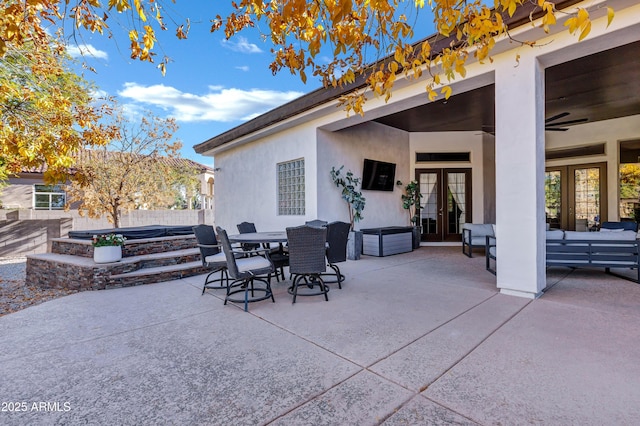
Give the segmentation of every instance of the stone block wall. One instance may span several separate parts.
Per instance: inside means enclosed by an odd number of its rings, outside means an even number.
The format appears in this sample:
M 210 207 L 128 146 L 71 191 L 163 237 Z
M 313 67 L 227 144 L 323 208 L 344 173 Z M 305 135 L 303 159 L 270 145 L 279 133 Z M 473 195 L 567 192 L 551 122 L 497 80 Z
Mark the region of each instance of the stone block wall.
M 156 253 L 164 253 L 172 251 L 197 248 L 197 241 L 194 235 L 187 235 L 183 236 L 175 236 L 154 238 L 135 240 L 128 240 L 123 247 L 123 257 L 137 256 Z M 56 238 L 51 241 L 51 253 L 71 255 L 92 258 L 93 256 L 93 248 L 90 240 L 73 239 L 63 238 Z
M 75 230 L 107 229 L 113 227 L 105 220 L 99 220 L 80 217 L 77 211 L 11 210 L 13 211 L 0 211 L 0 257 L 9 256 L 21 256 L 29 254 L 52 252 L 52 238 L 67 237 L 69 231 Z M 122 217 L 122 227 L 153 225 L 160 225 L 179 226 L 205 224 L 214 225 L 214 210 L 170 210 L 156 211 L 136 210 Z M 85 256 L 92 257 L 92 251 Z

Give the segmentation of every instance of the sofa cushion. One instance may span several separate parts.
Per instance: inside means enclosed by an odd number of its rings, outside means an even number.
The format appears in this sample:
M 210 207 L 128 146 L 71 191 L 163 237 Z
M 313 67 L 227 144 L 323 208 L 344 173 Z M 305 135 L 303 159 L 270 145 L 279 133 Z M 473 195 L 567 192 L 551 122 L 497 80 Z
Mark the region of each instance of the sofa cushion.
M 628 231 L 627 230 L 620 232 L 585 232 L 569 231 L 565 231 L 565 240 L 610 240 L 629 241 L 636 240 L 637 233 L 633 231 Z
M 546 233 L 546 239 L 549 240 L 559 240 L 564 239 L 564 231 L 560 230 L 547 230 Z

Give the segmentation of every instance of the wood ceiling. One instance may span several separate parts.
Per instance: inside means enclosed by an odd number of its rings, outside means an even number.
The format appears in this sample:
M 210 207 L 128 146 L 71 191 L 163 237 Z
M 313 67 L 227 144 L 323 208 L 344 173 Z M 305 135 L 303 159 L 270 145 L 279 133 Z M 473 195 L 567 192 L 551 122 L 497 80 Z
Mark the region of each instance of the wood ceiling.
M 640 42 L 635 42 L 626 45 L 584 57 L 545 69 L 545 117 L 552 117 L 565 112 L 570 114 L 556 121 L 560 122 L 585 118 L 592 122 L 640 114 Z M 451 96 L 448 101 L 441 100 L 376 119 L 380 123 L 410 132 L 465 131 L 490 131 L 495 125 L 494 86 L 490 85 L 471 91 Z

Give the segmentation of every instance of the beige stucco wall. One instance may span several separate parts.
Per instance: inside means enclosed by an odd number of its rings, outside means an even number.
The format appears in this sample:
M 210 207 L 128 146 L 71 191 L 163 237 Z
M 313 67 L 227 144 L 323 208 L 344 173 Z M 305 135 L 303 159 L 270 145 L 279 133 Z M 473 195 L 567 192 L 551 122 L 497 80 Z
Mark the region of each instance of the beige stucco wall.
M 299 126 L 288 130 L 216 155 L 215 159 L 216 169 L 216 223 L 231 233 L 237 233 L 236 225 L 244 221 L 255 223 L 258 230 L 271 230 L 300 225 L 307 220 L 315 219 L 317 215 L 316 191 L 317 161 L 315 134 L 315 126 Z M 302 216 L 279 216 L 277 209 L 276 167 L 278 163 L 302 158 L 305 160 L 306 215 Z
M 409 133 L 373 122 L 369 122 L 335 132 L 318 130 L 318 218 L 328 221 L 349 221 L 346 203 L 341 199 L 340 190 L 331 182 L 330 168 L 344 166 L 343 172 L 351 170 L 356 177 L 362 178 L 364 158 L 397 164 L 395 179 L 406 183 L 410 178 L 409 149 Z M 407 215 L 401 206 L 401 188 L 395 186 L 393 191 L 376 191 L 366 190 L 362 191 L 366 201 L 365 208 L 362 213 L 364 218 L 361 222 L 355 224 L 355 229 L 402 225 L 408 225 Z

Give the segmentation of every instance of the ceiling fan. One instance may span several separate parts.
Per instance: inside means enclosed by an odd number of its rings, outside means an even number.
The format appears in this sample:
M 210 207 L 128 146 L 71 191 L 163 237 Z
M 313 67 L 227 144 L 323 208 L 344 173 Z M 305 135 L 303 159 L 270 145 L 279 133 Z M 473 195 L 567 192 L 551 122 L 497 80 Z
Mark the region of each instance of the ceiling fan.
M 545 119 L 545 131 L 566 131 L 570 128 L 564 126 L 581 123 L 589 121 L 589 118 L 583 118 L 558 122 L 555 121 L 570 115 L 570 112 L 563 112 Z M 482 129 L 485 133 L 495 134 L 495 126 L 482 125 Z
M 570 115 L 570 112 L 563 112 L 556 115 L 545 119 L 545 131 L 565 131 L 570 130 L 566 127 L 561 127 L 563 126 L 581 123 L 589 121 L 589 118 L 584 118 L 572 120 L 557 122 L 555 121 Z

